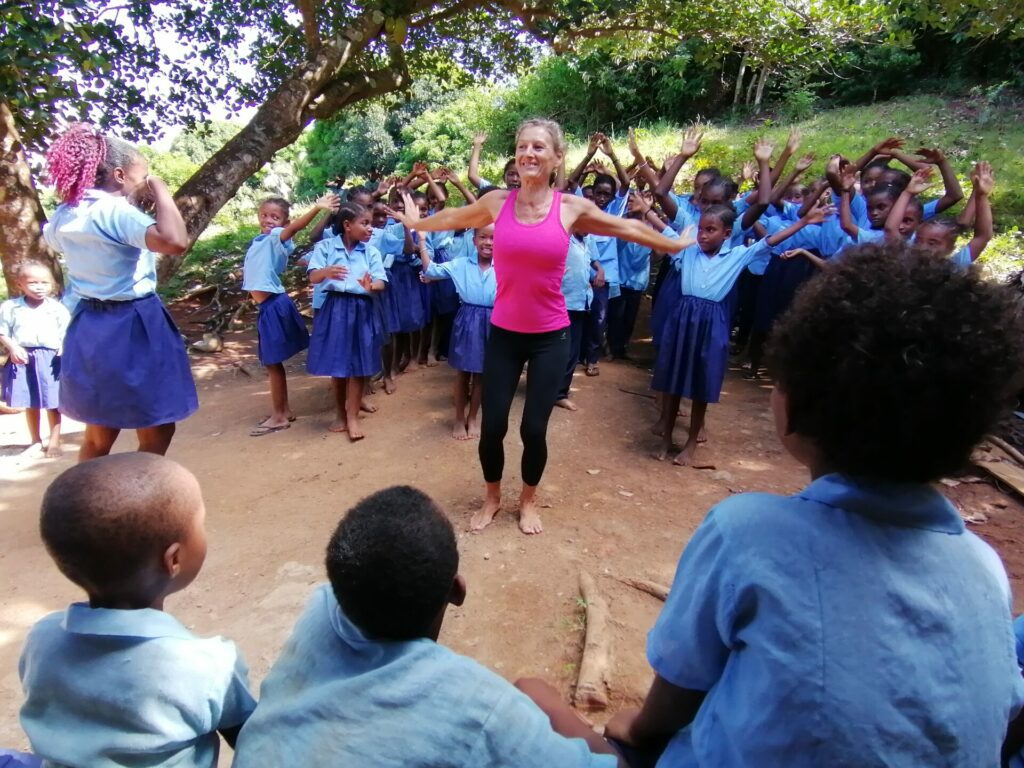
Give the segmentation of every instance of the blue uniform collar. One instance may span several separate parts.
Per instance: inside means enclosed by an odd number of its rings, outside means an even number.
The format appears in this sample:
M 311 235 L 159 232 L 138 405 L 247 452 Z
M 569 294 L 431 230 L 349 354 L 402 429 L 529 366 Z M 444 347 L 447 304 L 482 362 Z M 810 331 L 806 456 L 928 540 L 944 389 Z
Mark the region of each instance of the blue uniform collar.
M 149 608 L 136 610 L 93 608 L 84 603 L 74 603 L 66 609 L 61 627 L 72 634 L 145 638 L 166 638 L 190 639 L 194 636 L 176 619 L 166 612 Z
M 347 254 L 359 251 L 365 251 L 366 243 L 360 241 L 355 244 L 351 250 L 351 251 L 345 247 L 343 239 L 341 235 L 335 235 L 332 239 L 332 245 L 335 250 L 342 251 Z
M 931 486 L 921 483 L 894 483 L 858 480 L 841 474 L 829 474 L 817 479 L 799 493 L 797 497 L 817 502 L 869 518 L 883 524 L 927 530 L 950 534 L 963 534 L 966 528 L 959 514 L 946 498 Z

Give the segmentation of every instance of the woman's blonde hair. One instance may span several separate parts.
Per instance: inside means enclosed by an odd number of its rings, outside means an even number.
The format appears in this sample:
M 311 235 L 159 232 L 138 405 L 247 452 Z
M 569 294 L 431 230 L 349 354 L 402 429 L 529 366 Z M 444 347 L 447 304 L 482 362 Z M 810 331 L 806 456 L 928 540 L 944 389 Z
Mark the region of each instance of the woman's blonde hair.
M 515 138 L 518 145 L 519 138 L 523 131 L 529 128 L 538 128 L 547 132 L 552 143 L 555 153 L 564 156 L 566 149 L 566 144 L 563 131 L 558 123 L 550 119 L 538 118 L 531 118 L 522 122 L 517 129 Z

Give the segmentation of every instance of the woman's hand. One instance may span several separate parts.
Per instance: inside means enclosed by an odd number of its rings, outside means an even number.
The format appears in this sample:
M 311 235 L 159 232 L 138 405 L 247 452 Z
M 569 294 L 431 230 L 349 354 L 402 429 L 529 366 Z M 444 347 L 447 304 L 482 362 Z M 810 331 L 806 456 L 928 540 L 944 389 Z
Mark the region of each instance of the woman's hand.
M 409 230 L 415 229 L 420 219 L 419 210 L 409 191 L 401 187 L 400 193 L 404 206 L 404 212 L 398 212 L 390 207 L 386 207 L 387 214 L 404 225 Z

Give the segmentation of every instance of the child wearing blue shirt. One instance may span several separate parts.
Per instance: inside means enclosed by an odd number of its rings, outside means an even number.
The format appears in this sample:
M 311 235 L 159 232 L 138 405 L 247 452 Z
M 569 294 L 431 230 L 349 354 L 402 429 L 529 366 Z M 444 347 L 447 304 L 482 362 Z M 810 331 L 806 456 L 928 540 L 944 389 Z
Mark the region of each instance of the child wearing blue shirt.
M 453 525 L 429 497 L 408 486 L 388 488 L 358 502 L 341 521 L 327 546 L 326 569 L 330 584 L 318 587 L 262 687 L 261 702 L 239 736 L 234 768 L 273 766 L 409 768 L 613 768 L 619 764 L 606 742 L 580 721 L 570 739 L 555 732 L 549 719 L 525 694 L 490 670 L 436 643 L 447 606 L 464 604 L 467 583 L 458 572 L 459 557 Z
M 171 460 L 147 453 L 122 453 L 82 463 L 62 473 L 45 492 L 39 525 L 44 545 L 62 573 L 86 592 L 89 600 L 43 618 L 30 631 L 18 668 L 26 699 L 19 716 L 34 753 L 50 765 L 116 768 L 127 766 L 172 766 L 184 768 L 214 768 L 217 764 L 220 733 L 230 745 L 256 704 L 248 689 L 246 666 L 234 644 L 221 638 L 199 639 L 163 609 L 166 597 L 187 587 L 200 571 L 206 554 L 205 511 L 199 484 L 191 473 Z
M 595 289 L 604 285 L 605 276 L 591 235 L 574 234 L 570 237 L 562 288 L 570 323 L 570 354 L 563 383 L 554 405 L 574 412 L 577 408 L 570 398 L 571 385 L 575 370 L 580 361 L 584 331 Z
M 52 458 L 61 456 L 59 398 L 60 352 L 70 317 L 69 312 L 60 301 L 52 298 L 53 280 L 49 267 L 39 262 L 25 262 L 15 268 L 14 276 L 21 296 L 0 303 L 0 348 L 5 348 L 9 358 L 0 375 L 0 397 L 9 407 L 24 408 L 31 442 L 28 452 L 37 452 Z M 40 430 L 40 413 L 46 410 L 50 434 L 44 451 Z
M 368 242 L 372 234 L 370 211 L 356 203 L 348 202 L 340 205 L 333 225 L 336 236 L 318 243 L 309 260 L 307 271 L 311 284 L 324 284 L 327 299 L 315 318 L 306 368 L 313 375 L 329 376 L 336 380 L 331 388 L 335 395 L 336 418 L 327 429 L 332 432 L 347 432 L 352 443 L 364 438 L 359 414 L 367 379 L 380 371 L 385 334 L 381 313 L 372 301 L 372 294 L 383 291 L 387 283 L 381 253 Z
M 785 449 L 810 470 L 812 484 L 791 497 L 741 493 L 715 506 L 685 548 L 665 607 L 648 638 L 648 657 L 657 676 L 641 710 L 620 713 L 608 724 L 606 735 L 660 754 L 659 768 L 726 765 L 741 768 L 976 766 L 997 766 L 1008 723 L 1024 702 L 1024 683 L 1017 667 L 1008 578 L 995 552 L 966 528 L 957 510 L 930 483 L 965 466 L 973 447 L 1011 404 L 1024 369 L 1024 323 L 1013 291 L 900 243 L 858 246 L 807 284 L 775 328 L 769 353 L 777 383 L 771 399 L 776 428 Z
M 480 435 L 480 407 L 482 399 L 482 379 L 486 341 L 489 337 L 490 321 L 496 295 L 496 279 L 492 264 L 494 228 L 493 224 L 474 230 L 474 254 L 469 257 L 437 263 L 432 260 L 426 242 L 421 240 L 420 253 L 423 266 L 422 281 L 452 281 L 461 302 L 453 324 L 448 362 L 456 371 L 454 390 L 455 415 L 452 437 L 458 440 L 477 439 Z
M 283 362 L 309 347 L 309 337 L 304 320 L 285 290 L 280 278 L 287 266 L 288 257 L 294 249 L 293 237 L 307 227 L 320 211 L 335 211 L 340 199 L 332 193 L 321 197 L 310 211 L 295 220 L 290 221 L 290 202 L 276 197 L 263 200 L 257 210 L 261 233 L 252 242 L 244 258 L 242 289 L 249 292 L 258 309 L 257 327 L 259 360 L 267 369 L 273 413 L 249 432 L 250 436 L 261 436 L 287 429 L 295 418 L 289 406 L 286 374 Z
M 617 269 L 619 284 L 619 296 L 609 299 L 607 336 L 610 354 L 613 359 L 628 359 L 628 345 L 632 336 L 643 293 L 646 289 L 649 281 L 652 248 L 623 240 L 616 240 Z M 645 196 L 650 203 L 650 193 L 632 192 L 629 197 L 627 217 L 644 220 L 645 213 L 638 200 Z

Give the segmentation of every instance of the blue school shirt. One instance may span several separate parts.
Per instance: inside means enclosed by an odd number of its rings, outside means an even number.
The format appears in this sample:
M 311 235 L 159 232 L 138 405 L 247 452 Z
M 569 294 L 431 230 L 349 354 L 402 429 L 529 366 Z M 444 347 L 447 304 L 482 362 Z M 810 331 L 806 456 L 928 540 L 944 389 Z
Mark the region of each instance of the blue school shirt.
M 405 239 L 404 225 L 399 222 L 390 221 L 384 228 L 374 229 L 374 234 L 379 233 L 379 239 L 375 244 L 371 234 L 371 241 L 380 251 L 385 268 L 391 268 L 397 258 L 403 255 Z
M 804 226 L 793 235 L 770 247 L 772 255 L 778 255 L 786 251 L 798 248 L 817 251 L 822 254 L 823 232 L 822 225 L 816 224 L 810 224 Z M 796 223 L 779 217 L 771 217 L 765 225 L 766 236 L 776 235 Z
M 366 243 L 356 243 L 350 253 L 346 248 L 341 235 L 337 235 L 329 239 L 320 241 L 315 247 L 310 257 L 307 269 L 307 275 L 314 270 L 335 265 L 342 265 L 348 268 L 348 274 L 343 280 L 329 279 L 321 281 L 324 292 L 338 292 L 362 295 L 369 294 L 357 281 L 369 272 L 372 279 L 388 282 L 381 255 L 378 249 Z
M 651 248 L 629 241 L 617 240 L 618 265 L 620 282 L 622 287 L 640 291 L 644 290 L 648 285 L 650 274 Z
M 763 268 L 770 258 L 771 252 L 766 240 L 762 239 L 749 246 L 734 245 L 728 240 L 714 256 L 707 256 L 696 243 L 671 256 L 672 262 L 681 272 L 682 294 L 719 302 L 728 296 L 733 286 L 746 267 Z
M 605 274 L 605 279 L 609 286 L 609 297 L 613 298 L 619 295 L 619 285 L 620 281 L 618 261 L 617 239 L 611 236 L 597 235 L 591 235 L 597 255 Z M 617 217 L 625 216 L 628 199 L 628 188 L 615 195 L 603 211 L 609 215 Z
M 1017 669 L 1008 580 L 996 552 L 966 528 L 954 506 L 927 484 L 862 483 L 831 473 L 790 497 L 751 493 L 732 496 L 713 508 L 683 551 L 669 597 L 648 639 L 648 659 L 657 674 L 675 686 L 708 692 L 692 724 L 674 736 L 657 767 L 743 766 L 799 768 L 815 766 L 996 766 L 1007 724 L 1024 700 L 1024 681 Z
M 36 307 L 30 306 L 22 296 L 0 303 L 0 336 L 5 336 L 25 348 L 40 347 L 55 350 L 62 349 L 65 333 L 70 321 L 70 314 L 67 308 L 59 301 L 50 297 L 44 298 L 42 303 Z
M 43 618 L 30 631 L 18 667 L 26 698 L 19 719 L 35 754 L 54 764 L 95 768 L 149 768 L 155 766 L 214 768 L 219 748 L 218 729 L 231 729 L 244 723 L 256 705 L 248 689 L 247 668 L 234 643 L 219 637 L 205 639 L 196 637 L 171 615 L 154 609 L 129 610 L 97 609 L 78 603 Z
M 452 233 L 452 240 L 449 246 L 449 257 L 453 260 L 461 258 L 465 258 L 476 257 L 477 251 L 473 241 L 474 232 L 471 228 L 466 230 L 458 231 Z
M 477 258 L 473 257 L 438 263 L 432 261 L 423 274 L 434 280 L 452 279 L 461 302 L 484 307 L 494 307 L 496 293 L 496 281 L 493 266 L 489 266 L 486 270 L 481 270 Z
M 282 241 L 280 236 L 284 228 L 274 228 L 267 234 L 261 234 L 254 238 L 246 254 L 243 265 L 243 278 L 242 289 L 246 291 L 261 291 L 269 293 L 283 293 L 285 289 L 279 277 L 286 269 L 289 256 L 295 251 L 293 240 Z
M 581 239 L 572 235 L 569 239 L 569 246 L 561 288 L 566 304 L 567 311 L 585 311 L 589 309 L 593 298 L 593 290 L 591 282 L 592 262 L 597 261 L 597 255 L 591 234 Z
M 965 246 L 955 252 L 951 257 L 951 261 L 957 266 L 964 269 L 969 268 L 973 262 L 969 246 Z
M 112 195 L 97 189 L 90 189 L 76 205 L 60 204 L 44 229 L 44 238 L 51 247 L 64 254 L 70 278 L 74 285 L 77 296 L 99 300 L 124 301 L 148 296 L 156 290 L 156 255 L 147 249 L 145 242 L 146 230 L 155 223 L 153 219 L 129 203 L 125 197 Z
M 263 768 L 267 766 L 409 768 L 507 768 L 574 767 L 616 768 L 615 756 L 591 754 L 582 740 L 564 738 L 553 731 L 547 716 L 516 688 L 483 666 L 427 638 L 409 641 L 377 641 L 367 637 L 342 612 L 328 584 L 315 591 L 287 644 L 262 685 L 259 705 L 239 736 L 233 768 Z
M 677 213 L 670 226 L 677 232 L 682 233 L 688 226 L 697 226 L 701 213 L 700 209 L 693 203 L 692 195 L 680 195 L 670 192 L 674 199 L 677 205 Z

